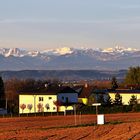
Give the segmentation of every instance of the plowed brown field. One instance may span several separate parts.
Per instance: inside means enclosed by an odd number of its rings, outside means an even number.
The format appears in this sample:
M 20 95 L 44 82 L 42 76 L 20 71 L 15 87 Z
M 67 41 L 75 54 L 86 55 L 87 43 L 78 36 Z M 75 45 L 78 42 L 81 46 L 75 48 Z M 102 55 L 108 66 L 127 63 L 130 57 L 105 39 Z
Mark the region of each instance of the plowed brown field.
M 73 115 L 67 116 L 55 116 L 33 117 L 29 117 L 1 118 L 0 121 L 0 140 L 18 140 L 16 139 L 22 140 L 26 140 L 30 139 L 37 140 L 140 140 L 140 113 L 126 113 L 124 114 L 111 114 L 105 115 L 105 119 L 108 123 L 104 125 L 92 126 L 89 125 L 85 126 L 82 124 L 92 124 L 96 122 L 96 115 L 88 115 L 76 116 L 76 121 L 77 127 L 75 127 L 75 120 Z M 116 123 L 119 122 L 121 123 Z

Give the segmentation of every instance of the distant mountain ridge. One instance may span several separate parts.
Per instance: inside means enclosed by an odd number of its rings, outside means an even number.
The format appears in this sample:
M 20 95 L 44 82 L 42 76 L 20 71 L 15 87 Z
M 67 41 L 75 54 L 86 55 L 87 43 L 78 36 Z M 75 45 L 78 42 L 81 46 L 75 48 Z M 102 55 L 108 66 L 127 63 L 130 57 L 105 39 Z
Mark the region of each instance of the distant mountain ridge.
M 92 49 L 88 48 L 84 48 L 80 49 L 64 47 L 62 48 L 52 49 L 41 51 L 29 51 L 17 48 L 11 49 L 13 48 L 0 48 L 0 70 L 68 70 L 66 69 L 75 70 L 84 70 L 88 69 L 95 70 L 113 70 L 126 69 L 131 66 L 135 66 L 140 65 L 140 50 L 136 49 L 128 48 L 117 46 L 114 48 L 109 48 L 105 49 L 95 48 Z
M 69 81 L 86 80 L 107 80 L 112 79 L 113 75 L 114 76 L 118 79 L 116 80 L 120 80 L 124 79 L 125 76 L 127 72 L 126 70 L 112 71 L 108 71 L 90 70 L 23 70 L 21 71 L 0 71 L 0 76 L 5 80 L 13 78 L 22 79 L 45 79 L 43 80 L 50 79 L 57 79 L 65 81 Z

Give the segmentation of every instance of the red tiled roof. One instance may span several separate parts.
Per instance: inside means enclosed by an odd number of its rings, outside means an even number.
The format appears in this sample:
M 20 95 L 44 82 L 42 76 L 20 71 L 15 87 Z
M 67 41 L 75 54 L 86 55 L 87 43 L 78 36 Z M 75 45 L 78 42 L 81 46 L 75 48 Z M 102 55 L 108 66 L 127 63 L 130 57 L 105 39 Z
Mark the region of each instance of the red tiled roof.
M 79 96 L 79 98 L 88 98 L 91 94 L 94 88 L 93 86 L 86 86 L 88 87 L 83 86 L 83 88 Z

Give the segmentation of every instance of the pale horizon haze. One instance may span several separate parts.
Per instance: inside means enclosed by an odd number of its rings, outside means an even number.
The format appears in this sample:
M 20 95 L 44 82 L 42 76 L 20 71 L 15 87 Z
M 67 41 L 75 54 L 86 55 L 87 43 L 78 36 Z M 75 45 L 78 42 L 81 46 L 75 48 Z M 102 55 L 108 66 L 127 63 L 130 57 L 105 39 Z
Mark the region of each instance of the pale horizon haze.
M 111 0 L 51 0 L 0 0 L 0 48 L 22 48 L 30 50 L 42 50 L 51 48 L 70 47 L 79 48 L 83 47 L 90 48 L 107 48 L 114 47 L 117 45 L 139 49 L 140 47 L 140 38 L 139 40 L 140 32 L 140 1 L 136 0 L 119 0 L 115 1 Z

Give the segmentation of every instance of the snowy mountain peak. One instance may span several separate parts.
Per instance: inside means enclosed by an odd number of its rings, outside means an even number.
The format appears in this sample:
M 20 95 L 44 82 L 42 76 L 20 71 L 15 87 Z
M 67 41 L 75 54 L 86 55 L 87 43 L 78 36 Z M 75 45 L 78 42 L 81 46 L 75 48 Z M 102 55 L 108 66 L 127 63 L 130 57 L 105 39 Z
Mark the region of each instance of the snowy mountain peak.
M 5 57 L 13 56 L 17 57 L 21 57 L 24 56 L 25 51 L 21 50 L 18 48 L 0 48 L 0 54 L 4 56 Z
M 63 47 L 61 48 L 53 49 L 42 51 L 41 54 L 45 54 L 44 53 L 48 55 L 55 55 L 59 56 L 60 55 L 64 55 L 73 53 L 74 49 L 67 47 Z
M 27 51 L 22 49 L 16 48 L 0 48 L 0 54 L 4 56 L 5 57 L 13 56 L 16 57 L 20 57 L 29 56 L 34 57 L 39 55 L 39 52 L 37 51 Z
M 72 48 L 65 47 L 61 48 L 56 49 L 56 51 L 55 52 L 61 55 L 70 54 L 73 52 Z
M 35 57 L 39 55 L 41 53 L 38 51 L 29 51 L 27 54 L 30 56 Z
M 114 48 L 107 48 L 102 51 L 102 52 L 113 53 L 114 52 L 118 53 L 129 52 L 134 52 L 139 50 L 131 48 L 126 48 L 118 45 Z
M 21 55 L 20 50 L 21 49 L 16 48 L 12 48 L 14 49 L 9 49 L 9 50 L 6 54 L 5 52 L 5 57 L 13 56 L 17 57 L 21 57 L 20 53 Z

